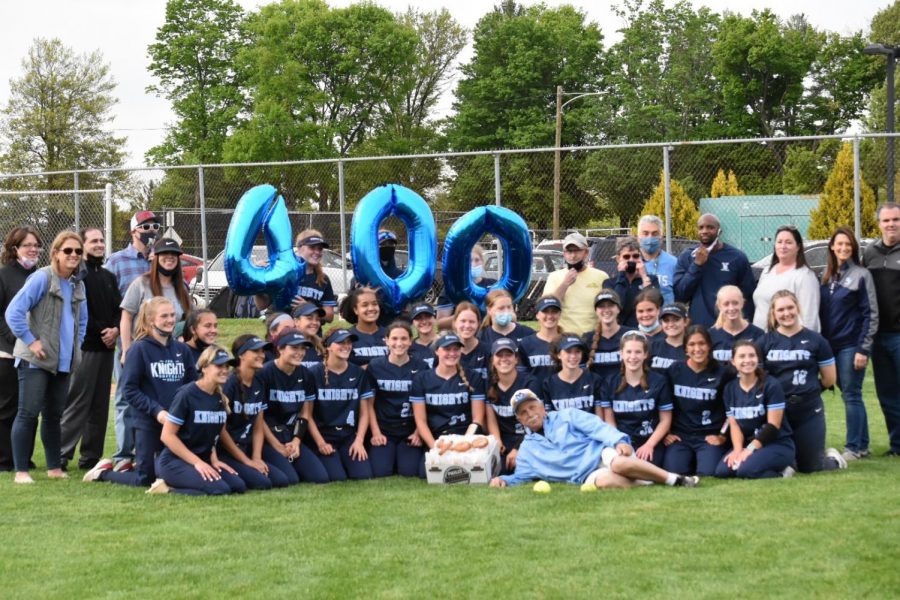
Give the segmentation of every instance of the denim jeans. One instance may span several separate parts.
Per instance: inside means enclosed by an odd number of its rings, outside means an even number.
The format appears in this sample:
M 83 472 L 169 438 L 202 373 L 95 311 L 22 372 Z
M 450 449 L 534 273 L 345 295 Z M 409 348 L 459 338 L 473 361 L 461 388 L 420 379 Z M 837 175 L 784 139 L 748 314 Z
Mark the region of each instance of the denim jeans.
M 133 422 L 131 415 L 131 407 L 123 396 L 120 381 L 122 371 L 120 346 L 117 346 L 114 356 L 114 376 L 117 384 L 114 399 L 114 428 L 117 445 L 117 449 L 112 458 L 115 461 L 126 459 L 134 459 L 135 455 L 134 450 L 135 444 Z
M 869 435 L 866 409 L 862 395 L 862 387 L 866 372 L 865 368 L 858 370 L 854 368 L 855 347 L 849 347 L 835 353 L 838 382 L 845 406 L 847 430 L 845 448 L 855 452 L 869 449 Z
M 41 434 L 48 470 L 59 468 L 61 463 L 61 419 L 66 403 L 69 384 L 69 373 L 52 373 L 43 369 L 30 367 L 27 362 L 22 361 L 18 368 L 19 397 L 18 410 L 11 432 L 14 464 L 15 471 L 28 471 L 30 459 L 34 449 L 34 439 L 33 435 L 39 415 L 41 415 Z
M 900 333 L 886 332 L 876 334 L 872 353 L 873 371 L 877 395 L 883 412 L 889 436 L 890 449 L 895 452 L 900 453 Z

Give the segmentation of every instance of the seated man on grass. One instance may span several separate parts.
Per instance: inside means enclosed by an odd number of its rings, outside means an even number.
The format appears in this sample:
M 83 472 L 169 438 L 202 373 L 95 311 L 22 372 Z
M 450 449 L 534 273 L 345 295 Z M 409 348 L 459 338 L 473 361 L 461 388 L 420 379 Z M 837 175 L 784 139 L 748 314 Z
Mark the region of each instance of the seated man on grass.
M 696 476 L 677 476 L 636 457 L 628 436 L 606 423 L 597 416 L 578 409 L 564 409 L 548 413 L 542 401 L 531 390 L 523 389 L 513 393 L 511 403 L 517 419 L 528 431 L 518 450 L 515 471 L 512 475 L 500 476 L 491 480 L 491 487 L 503 487 L 517 485 L 533 480 L 541 480 L 581 484 L 583 492 L 603 488 L 626 488 L 655 482 L 673 486 L 696 487 L 700 481 Z

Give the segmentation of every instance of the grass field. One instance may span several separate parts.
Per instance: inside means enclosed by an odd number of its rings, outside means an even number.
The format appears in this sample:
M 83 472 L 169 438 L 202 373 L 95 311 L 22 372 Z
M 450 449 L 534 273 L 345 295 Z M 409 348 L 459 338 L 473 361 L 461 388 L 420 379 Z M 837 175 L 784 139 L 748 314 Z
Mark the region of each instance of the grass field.
M 583 495 L 575 486 L 554 485 L 551 495 L 533 494 L 529 486 L 501 491 L 480 487 L 442 487 L 396 478 L 321 486 L 301 485 L 289 489 L 213 499 L 146 495 L 140 490 L 102 484 L 82 484 L 77 469 L 67 481 L 47 481 L 39 447 L 35 486 L 13 486 L 11 474 L 0 474 L 0 514 L 4 514 L 0 552 L 0 598 L 145 597 L 210 598 L 221 597 L 623 597 L 759 597 L 896 598 L 900 593 L 900 505 L 898 501 L 900 460 L 880 457 L 887 447 L 884 424 L 869 377 L 865 389 L 875 458 L 853 463 L 847 471 L 770 481 L 747 482 L 704 480 L 698 489 L 654 487 Z M 826 393 L 830 445 L 842 447 L 844 426 L 843 407 L 839 396 Z M 221 329 L 225 341 L 248 329 L 248 323 L 224 322 Z M 111 426 L 108 449 L 114 448 Z

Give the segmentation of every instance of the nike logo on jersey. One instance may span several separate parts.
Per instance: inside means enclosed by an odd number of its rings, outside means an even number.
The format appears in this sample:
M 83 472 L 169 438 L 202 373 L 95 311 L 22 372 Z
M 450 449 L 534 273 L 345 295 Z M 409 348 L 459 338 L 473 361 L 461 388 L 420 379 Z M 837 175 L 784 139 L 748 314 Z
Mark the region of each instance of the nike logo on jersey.
M 712 382 L 716 380 L 716 378 L 714 377 L 710 377 L 712 378 L 707 378 L 707 380 L 708 382 Z
M 353 382 L 357 379 L 355 378 L 349 378 L 349 382 Z
M 759 399 L 763 397 L 763 395 L 761 392 L 760 394 L 756 394 L 756 398 Z
M 179 358 L 182 356 L 182 353 L 176 353 L 176 357 Z
M 586 390 L 587 389 L 591 386 L 588 384 L 589 385 L 584 385 L 583 388 L 584 389 Z
M 805 344 L 809 343 L 809 340 L 801 340 L 800 342 L 801 344 Z
M 411 370 L 410 372 L 411 374 L 415 374 L 419 371 L 417 370 Z
M 817 414 L 822 412 L 823 409 L 821 408 L 817 408 L 814 412 Z
M 254 395 L 257 395 L 261 392 L 258 390 L 254 392 Z
M 459 381 L 458 386 L 463 387 L 461 386 L 465 386 L 465 384 L 461 382 L 460 383 Z

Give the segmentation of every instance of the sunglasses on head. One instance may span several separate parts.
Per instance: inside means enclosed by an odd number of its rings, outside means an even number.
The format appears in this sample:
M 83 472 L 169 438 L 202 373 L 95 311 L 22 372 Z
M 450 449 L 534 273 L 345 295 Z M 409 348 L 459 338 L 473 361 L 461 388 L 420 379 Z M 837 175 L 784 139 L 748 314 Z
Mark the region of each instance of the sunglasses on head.
M 75 254 L 79 256 L 83 254 L 83 248 L 77 248 L 67 247 L 65 248 L 61 248 L 59 251 L 67 255 Z
M 637 338 L 645 340 L 647 339 L 647 336 L 642 332 L 638 330 L 627 331 L 621 338 Z
M 158 223 L 142 223 L 137 226 L 136 229 L 144 231 L 159 231 L 162 226 Z

